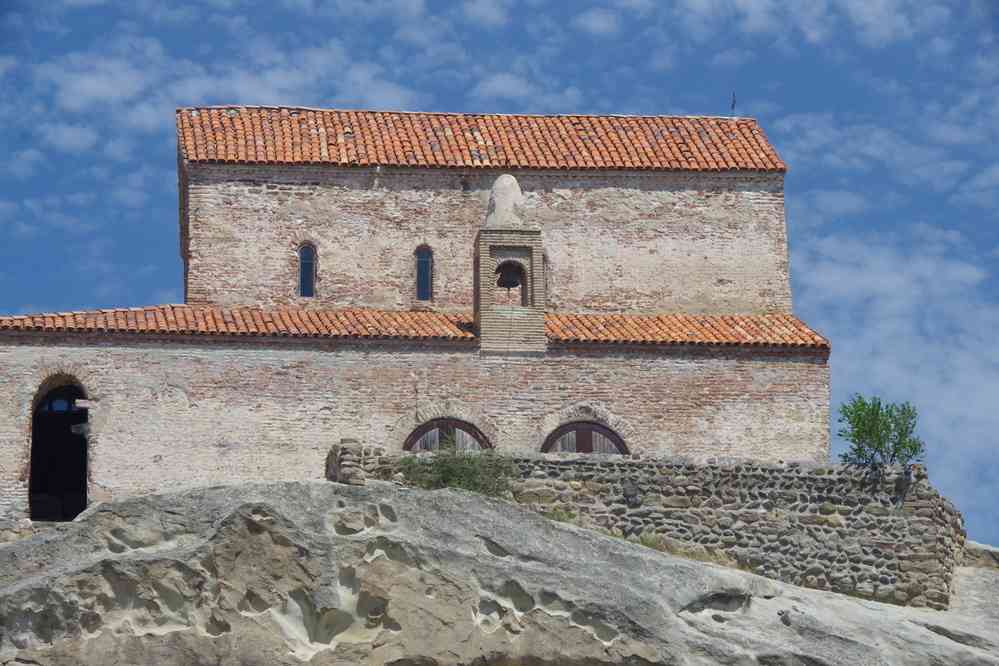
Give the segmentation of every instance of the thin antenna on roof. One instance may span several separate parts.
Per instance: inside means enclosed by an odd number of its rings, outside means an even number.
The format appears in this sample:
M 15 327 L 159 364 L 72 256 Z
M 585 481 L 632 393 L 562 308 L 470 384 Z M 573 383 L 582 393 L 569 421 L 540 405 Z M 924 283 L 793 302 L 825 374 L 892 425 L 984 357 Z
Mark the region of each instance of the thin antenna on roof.
M 734 117 L 735 114 L 736 104 L 736 95 L 734 91 L 733 90 L 731 101 L 731 113 Z

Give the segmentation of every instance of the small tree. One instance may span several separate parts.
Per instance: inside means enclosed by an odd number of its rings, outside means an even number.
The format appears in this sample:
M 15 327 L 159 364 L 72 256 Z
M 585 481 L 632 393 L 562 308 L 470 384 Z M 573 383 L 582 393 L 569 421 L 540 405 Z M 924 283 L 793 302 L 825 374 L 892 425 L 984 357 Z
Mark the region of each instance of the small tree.
M 510 481 L 517 473 L 516 465 L 510 460 L 496 454 L 489 449 L 480 452 L 459 450 L 453 438 L 442 438 L 437 450 L 430 456 L 405 456 L 400 461 L 400 469 L 408 484 L 425 489 L 457 488 L 492 496 L 501 496 L 510 489 Z
M 895 404 L 883 404 L 879 398 L 873 396 L 869 401 L 860 395 L 855 395 L 850 401 L 840 406 L 839 423 L 847 424 L 837 432 L 851 443 L 851 448 L 840 456 L 843 463 L 865 467 L 875 476 L 880 478 L 886 466 L 901 465 L 909 473 L 911 463 L 922 461 L 925 455 L 925 445 L 914 433 L 918 411 L 909 403 Z

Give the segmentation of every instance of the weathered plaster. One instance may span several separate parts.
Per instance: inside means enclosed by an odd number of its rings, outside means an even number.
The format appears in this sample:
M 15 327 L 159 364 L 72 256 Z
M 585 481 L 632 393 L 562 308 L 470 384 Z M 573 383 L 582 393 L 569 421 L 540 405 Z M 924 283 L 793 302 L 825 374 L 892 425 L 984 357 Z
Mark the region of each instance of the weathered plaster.
M 320 478 L 329 445 L 346 438 L 399 450 L 414 427 L 431 418 L 446 416 L 467 420 L 484 432 L 500 452 L 539 451 L 549 431 L 570 419 L 598 420 L 619 431 L 631 451 L 687 456 L 696 460 L 723 458 L 821 461 L 828 457 L 828 369 L 824 354 L 812 352 L 674 348 L 652 351 L 637 349 L 552 349 L 538 356 L 484 354 L 474 345 L 369 344 L 292 341 L 171 341 L 119 336 L 109 337 L 7 335 L 0 344 L 0 510 L 25 510 L 32 402 L 39 387 L 51 375 L 75 376 L 91 401 L 89 446 L 91 481 L 117 496 L 187 485 L 241 481 Z
M 424 243 L 434 249 L 434 308 L 466 312 L 472 310 L 474 242 L 486 217 L 489 192 L 499 172 L 448 170 L 392 170 L 220 165 L 187 165 L 184 180 L 190 189 L 184 197 L 182 235 L 189 240 L 186 261 L 186 295 L 191 303 L 374 307 L 395 309 L 429 305 L 415 300 L 415 248 Z M 529 226 L 540 226 L 547 265 L 548 309 L 559 311 L 733 313 L 791 312 L 782 175 L 753 173 L 549 172 L 527 171 L 515 174 L 525 197 L 517 211 Z M 297 297 L 297 245 L 306 239 L 317 244 L 320 264 L 315 299 Z

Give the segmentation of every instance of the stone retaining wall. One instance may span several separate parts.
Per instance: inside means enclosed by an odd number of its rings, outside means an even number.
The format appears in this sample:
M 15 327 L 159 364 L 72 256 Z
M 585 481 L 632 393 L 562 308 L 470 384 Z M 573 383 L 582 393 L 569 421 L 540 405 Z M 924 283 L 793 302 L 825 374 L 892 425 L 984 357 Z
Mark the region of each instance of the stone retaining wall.
M 591 455 L 552 454 L 514 457 L 522 478 L 514 483 L 512 499 L 535 510 L 650 544 L 684 555 L 724 563 L 790 583 L 904 605 L 947 609 L 953 571 L 961 562 L 966 535 L 961 514 L 930 485 L 924 468 L 915 466 L 909 483 L 900 471 L 891 471 L 875 486 L 859 470 L 836 465 L 694 464 L 682 460 Z M 386 455 L 379 447 L 335 447 L 330 457 L 337 462 L 328 471 L 328 478 L 363 484 L 365 477 L 391 478 L 397 473 L 399 457 Z

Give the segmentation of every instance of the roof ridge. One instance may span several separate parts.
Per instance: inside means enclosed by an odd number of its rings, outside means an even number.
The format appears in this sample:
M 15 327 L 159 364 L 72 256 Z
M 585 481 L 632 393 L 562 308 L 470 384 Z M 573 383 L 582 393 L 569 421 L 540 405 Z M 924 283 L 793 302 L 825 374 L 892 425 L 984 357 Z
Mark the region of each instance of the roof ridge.
M 752 116 L 733 116 L 702 114 L 634 114 L 612 113 L 509 113 L 487 112 L 433 111 L 424 111 L 389 109 L 302 106 L 294 105 L 268 105 L 229 104 L 225 105 L 175 106 L 175 112 L 209 110 L 250 109 L 286 110 L 323 112 L 354 113 L 385 113 L 409 115 L 423 115 L 469 117 L 589 118 L 656 118 L 740 120 L 759 122 L 757 118 Z

